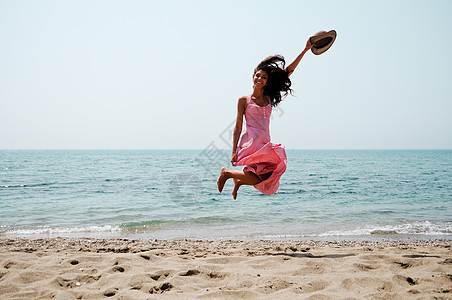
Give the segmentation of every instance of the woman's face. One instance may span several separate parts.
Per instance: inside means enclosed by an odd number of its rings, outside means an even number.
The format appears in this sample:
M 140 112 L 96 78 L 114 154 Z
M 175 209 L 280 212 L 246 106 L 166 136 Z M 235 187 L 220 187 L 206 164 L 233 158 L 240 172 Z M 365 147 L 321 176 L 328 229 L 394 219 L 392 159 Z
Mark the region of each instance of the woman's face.
M 254 75 L 253 78 L 253 82 L 255 87 L 260 87 L 262 88 L 267 84 L 268 76 L 266 72 L 262 70 L 258 70 Z

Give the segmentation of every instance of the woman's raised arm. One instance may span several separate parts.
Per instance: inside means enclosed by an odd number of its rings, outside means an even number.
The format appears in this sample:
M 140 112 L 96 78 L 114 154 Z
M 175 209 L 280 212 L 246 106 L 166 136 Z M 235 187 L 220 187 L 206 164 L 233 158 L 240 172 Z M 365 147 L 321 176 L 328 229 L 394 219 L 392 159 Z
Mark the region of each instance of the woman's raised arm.
M 288 72 L 288 76 L 290 76 L 295 70 L 301 60 L 306 52 L 310 50 L 313 46 L 310 41 L 310 38 L 309 38 L 306 43 L 306 47 L 305 48 L 297 57 L 293 62 L 286 67 L 286 71 Z

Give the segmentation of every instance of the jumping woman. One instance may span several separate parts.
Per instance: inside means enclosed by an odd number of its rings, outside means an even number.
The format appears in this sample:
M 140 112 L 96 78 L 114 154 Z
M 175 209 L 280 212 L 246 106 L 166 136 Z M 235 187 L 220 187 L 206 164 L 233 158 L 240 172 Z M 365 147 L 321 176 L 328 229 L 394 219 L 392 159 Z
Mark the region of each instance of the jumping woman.
M 234 170 L 223 167 L 217 181 L 218 189 L 221 194 L 227 179 L 233 178 L 234 184 L 232 195 L 236 200 L 238 190 L 241 185 L 251 185 L 264 194 L 271 195 L 278 191 L 280 177 L 286 171 L 287 159 L 283 144 L 270 143 L 269 125 L 272 107 L 276 107 L 291 90 L 291 82 L 289 78 L 294 71 L 306 52 L 313 47 L 309 39 L 305 48 L 294 61 L 285 68 L 285 59 L 279 55 L 267 57 L 255 68 L 253 75 L 253 91 L 251 95 L 240 97 L 238 101 L 238 109 L 236 123 L 233 135 L 233 144 L 231 162 L 233 166 L 245 166 L 243 171 Z M 243 116 L 245 116 L 246 124 L 246 132 L 240 137 L 242 130 Z

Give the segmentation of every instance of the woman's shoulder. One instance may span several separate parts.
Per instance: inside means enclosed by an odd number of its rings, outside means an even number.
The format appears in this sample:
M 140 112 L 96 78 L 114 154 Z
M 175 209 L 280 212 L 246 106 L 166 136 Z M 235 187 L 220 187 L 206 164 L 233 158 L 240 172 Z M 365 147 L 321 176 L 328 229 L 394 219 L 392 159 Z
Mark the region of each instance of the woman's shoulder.
M 248 96 L 243 96 L 239 97 L 238 101 L 238 105 L 246 107 L 247 105 L 248 100 Z
M 248 104 L 248 96 L 242 96 L 242 98 L 241 96 L 237 102 L 238 107 L 240 108 L 240 107 L 244 110 L 245 110 Z

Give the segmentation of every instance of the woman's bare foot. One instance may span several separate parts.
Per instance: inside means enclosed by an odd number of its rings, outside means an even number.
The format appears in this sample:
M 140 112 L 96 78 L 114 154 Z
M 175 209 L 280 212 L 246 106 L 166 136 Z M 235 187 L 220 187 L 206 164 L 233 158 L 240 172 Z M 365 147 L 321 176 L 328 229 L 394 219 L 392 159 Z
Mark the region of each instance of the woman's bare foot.
M 237 193 L 239 188 L 242 184 L 242 183 L 239 179 L 233 178 L 234 183 L 233 192 L 232 190 L 233 199 L 236 200 L 237 198 Z
M 226 182 L 228 178 L 226 173 L 228 168 L 222 167 L 220 174 L 217 180 L 217 184 L 219 192 L 221 193 Z

